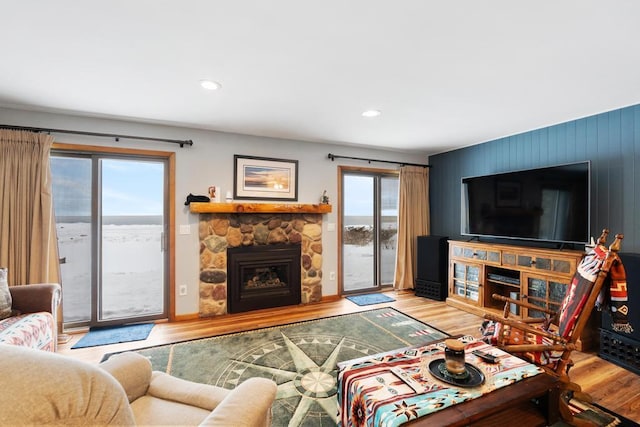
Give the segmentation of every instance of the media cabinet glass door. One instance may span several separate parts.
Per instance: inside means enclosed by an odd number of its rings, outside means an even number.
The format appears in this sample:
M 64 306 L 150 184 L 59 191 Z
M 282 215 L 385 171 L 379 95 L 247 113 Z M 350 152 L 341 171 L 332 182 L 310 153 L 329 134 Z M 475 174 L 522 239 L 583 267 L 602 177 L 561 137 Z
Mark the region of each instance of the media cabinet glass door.
M 552 277 L 530 273 L 523 273 L 523 281 L 526 287 L 522 289 L 525 296 L 526 294 L 526 301 L 537 306 L 550 309 L 556 311 L 560 310 L 560 305 L 565 296 L 568 285 L 568 281 L 564 282 Z M 525 308 L 523 311 L 524 316 L 529 317 L 540 318 L 544 317 L 544 313 L 540 311 Z
M 457 261 L 453 261 L 451 265 L 453 281 L 452 284 L 452 296 L 462 299 L 469 303 L 478 305 L 481 300 L 481 287 L 480 282 L 481 278 L 484 273 L 481 265 L 466 263 Z

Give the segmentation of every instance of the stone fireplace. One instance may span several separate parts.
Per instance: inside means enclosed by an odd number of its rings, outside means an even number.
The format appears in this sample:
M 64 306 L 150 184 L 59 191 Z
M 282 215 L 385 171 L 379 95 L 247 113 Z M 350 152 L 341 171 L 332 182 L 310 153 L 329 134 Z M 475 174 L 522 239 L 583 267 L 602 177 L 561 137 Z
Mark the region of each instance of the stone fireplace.
M 238 273 L 230 271 L 229 259 L 229 250 L 253 253 L 251 248 L 270 249 L 288 247 L 297 251 L 298 262 L 286 268 L 292 268 L 298 270 L 298 275 L 293 281 L 287 280 L 298 287 L 297 291 L 285 290 L 276 285 L 268 283 L 268 276 L 278 274 L 278 269 L 282 267 L 279 262 L 274 263 L 268 258 L 265 264 L 259 261 L 253 274 L 262 275 L 266 282 L 259 285 L 270 289 L 257 290 L 244 282 L 245 301 L 250 301 L 248 309 L 265 308 L 255 304 L 261 299 L 254 294 L 261 292 L 267 294 L 268 304 L 279 302 L 283 305 L 318 302 L 322 299 L 322 213 L 257 212 L 243 211 L 259 204 L 192 203 L 191 211 L 200 213 L 199 226 L 200 254 L 199 311 L 201 317 L 220 315 L 229 313 L 237 308 L 235 302 L 229 303 L 229 297 L 236 298 L 235 292 L 242 289 L 241 284 L 234 282 Z M 232 213 L 207 213 L 214 209 L 224 209 L 225 205 L 236 210 Z M 295 207 L 316 207 L 319 205 L 289 205 Z M 286 298 L 280 298 L 285 293 L 292 293 Z M 271 298 L 270 293 L 279 296 Z M 329 212 L 330 208 L 320 211 Z
M 299 244 L 275 244 L 267 245 L 242 246 L 227 249 L 227 312 L 236 313 L 259 309 L 301 304 L 301 267 L 300 263 L 301 253 Z

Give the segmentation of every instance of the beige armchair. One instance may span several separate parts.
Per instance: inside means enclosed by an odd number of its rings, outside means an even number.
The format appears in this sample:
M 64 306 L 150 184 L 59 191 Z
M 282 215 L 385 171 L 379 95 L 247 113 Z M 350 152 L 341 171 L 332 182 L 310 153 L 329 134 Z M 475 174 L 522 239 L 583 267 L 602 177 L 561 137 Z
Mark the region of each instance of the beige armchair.
M 144 357 L 136 353 L 129 352 L 113 356 L 107 361 L 97 366 L 73 359 L 67 356 L 20 347 L 0 344 L 0 385 L 5 392 L 0 400 L 0 421 L 6 425 L 194 425 L 217 426 L 268 426 L 271 422 L 271 406 L 275 398 L 277 386 L 273 381 L 262 378 L 250 378 L 232 390 L 182 380 L 160 372 L 152 371 L 150 362 Z

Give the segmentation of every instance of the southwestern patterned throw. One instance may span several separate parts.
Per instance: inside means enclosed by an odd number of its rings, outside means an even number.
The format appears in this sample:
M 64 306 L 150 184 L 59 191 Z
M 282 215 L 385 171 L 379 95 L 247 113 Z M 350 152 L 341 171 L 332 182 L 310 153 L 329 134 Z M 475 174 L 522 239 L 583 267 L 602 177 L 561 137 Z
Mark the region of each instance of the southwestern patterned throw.
M 16 345 L 49 351 L 55 351 L 55 338 L 53 333 L 55 325 L 53 316 L 47 312 L 34 313 L 14 316 L 0 321 L 0 343 Z
M 468 336 L 460 338 L 465 344 L 466 361 L 480 370 L 485 377 L 485 383 L 474 387 L 460 387 L 443 382 L 433 376 L 428 369 L 429 362 L 444 357 L 444 343 L 438 343 L 403 351 L 354 360 L 341 366 L 338 378 L 338 404 L 339 414 L 338 425 L 342 427 L 381 426 L 398 426 L 407 422 L 462 402 L 477 398 L 492 391 L 543 372 L 541 368 Z M 400 367 L 428 390 L 424 393 L 417 393 L 390 371 L 394 367 Z M 489 364 L 471 353 L 476 349 L 499 357 L 499 364 Z
M 628 314 L 629 310 L 628 303 L 626 273 L 623 265 L 618 256 L 612 265 L 607 279 L 608 287 L 606 281 L 597 300 L 596 304 L 597 310 L 608 309 L 610 312 L 613 320 L 612 327 L 614 331 L 618 332 L 629 333 L 633 333 L 633 328 L 628 319 Z M 597 257 L 602 258 L 606 255 L 602 249 L 596 246 L 593 251 Z

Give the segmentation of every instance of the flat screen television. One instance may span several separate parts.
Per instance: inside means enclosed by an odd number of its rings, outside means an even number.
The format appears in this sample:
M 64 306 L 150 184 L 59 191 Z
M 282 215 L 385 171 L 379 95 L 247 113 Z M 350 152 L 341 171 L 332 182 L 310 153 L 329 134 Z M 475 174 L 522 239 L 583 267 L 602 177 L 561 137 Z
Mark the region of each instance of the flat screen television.
M 480 176 L 462 178 L 461 234 L 470 236 L 582 244 L 589 242 L 590 224 L 590 161 Z

